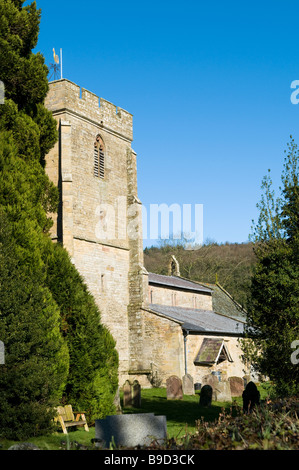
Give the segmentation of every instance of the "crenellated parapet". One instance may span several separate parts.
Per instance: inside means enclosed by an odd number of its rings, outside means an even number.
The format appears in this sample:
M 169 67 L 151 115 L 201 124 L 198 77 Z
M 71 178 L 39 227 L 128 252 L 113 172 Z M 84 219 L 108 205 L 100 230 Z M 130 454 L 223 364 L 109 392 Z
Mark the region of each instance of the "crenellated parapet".
M 67 111 L 78 115 L 97 124 L 97 125 L 124 137 L 130 141 L 133 141 L 133 118 L 132 114 L 106 100 L 66 79 L 54 81 L 49 83 L 49 91 L 45 103 L 48 109 L 52 111 L 54 115 Z

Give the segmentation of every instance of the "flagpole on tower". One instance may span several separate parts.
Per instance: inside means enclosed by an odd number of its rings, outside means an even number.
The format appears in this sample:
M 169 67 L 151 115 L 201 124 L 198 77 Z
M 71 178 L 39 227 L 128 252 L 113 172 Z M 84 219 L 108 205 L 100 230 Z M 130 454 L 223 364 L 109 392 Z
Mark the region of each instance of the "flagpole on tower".
M 63 77 L 63 69 L 62 54 L 62 47 L 60 50 L 60 66 L 61 76 L 61 80 Z
M 50 81 L 52 77 L 54 74 L 54 80 L 57 80 L 59 77 L 59 68 L 61 73 L 60 74 L 62 79 L 62 63 L 60 66 L 59 62 L 59 58 L 57 54 L 56 55 L 55 50 L 53 47 L 53 53 L 54 63 L 49 65 L 51 66 L 49 68 L 50 71 L 53 70 L 53 72 L 50 78 Z M 61 60 L 62 58 L 62 49 L 60 50 L 61 54 Z

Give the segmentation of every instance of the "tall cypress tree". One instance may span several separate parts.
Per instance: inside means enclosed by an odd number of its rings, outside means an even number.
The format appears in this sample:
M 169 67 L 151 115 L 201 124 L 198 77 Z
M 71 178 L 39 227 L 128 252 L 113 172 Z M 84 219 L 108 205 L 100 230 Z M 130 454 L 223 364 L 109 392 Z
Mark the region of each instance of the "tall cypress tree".
M 33 435 L 39 435 L 48 432 L 52 429 L 51 423 L 55 413 L 54 407 L 61 398 L 67 381 L 69 362 L 69 357 L 67 345 L 61 334 L 60 321 L 60 312 L 49 289 L 41 285 L 38 273 L 31 272 L 29 277 L 27 270 L 22 268 L 22 264 L 18 253 L 18 249 L 10 222 L 1 209 L 0 212 L 0 337 L 5 346 L 5 364 L 0 366 L 0 436 L 13 439 L 23 439 Z
M 39 14 L 34 7 L 23 10 L 13 2 L 0 1 L 0 77 L 5 86 L 5 103 L 0 106 L 0 206 L 1 242 L 0 335 L 5 345 L 6 363 L 1 369 L 0 392 L 0 433 L 2 437 L 21 438 L 42 433 L 49 429 L 54 414 L 53 405 L 61 396 L 67 379 L 69 359 L 67 347 L 61 335 L 59 310 L 49 290 L 43 283 L 45 276 L 43 265 L 41 246 L 51 242 L 46 233 L 51 223 L 44 209 L 55 207 L 57 199 L 57 190 L 48 180 L 40 164 L 42 157 L 39 143 L 45 140 L 36 121 L 40 112 L 40 100 L 34 88 L 39 86 L 35 78 L 35 85 L 29 78 L 35 74 L 33 70 L 26 76 L 27 65 L 33 58 L 29 45 L 35 45 L 33 24 L 37 24 Z M 56 138 L 56 130 L 48 140 L 52 146 Z M 3 232 L 4 223 L 10 229 L 9 236 Z M 24 77 L 26 90 L 21 85 Z M 26 100 L 20 99 L 21 95 L 27 96 Z M 25 57 L 20 59 L 21 52 Z
M 118 384 L 118 356 L 113 338 L 106 328 L 101 325 L 99 311 L 94 300 L 78 272 L 75 268 L 65 250 L 58 244 L 48 259 L 47 282 L 53 296 L 60 308 L 62 320 L 62 330 L 68 345 L 70 358 L 70 370 L 64 395 L 64 400 L 71 403 L 78 409 L 84 409 L 91 422 L 96 418 L 104 417 L 108 414 L 113 414 L 114 410 L 113 400 Z
M 45 171 L 45 156 L 57 139 L 56 122 L 43 104 L 48 90 L 47 71 L 42 54 L 31 52 L 37 43 L 41 11 L 37 10 L 35 2 L 25 7 L 22 0 L 0 0 L 0 77 L 5 87 L 5 104 L 0 106 L 0 208 L 11 229 L 11 236 L 15 243 L 13 251 L 18 271 L 23 274 L 22 281 L 28 280 L 28 286 L 34 285 L 37 290 L 34 299 L 43 294 L 46 307 L 35 310 L 36 331 L 40 331 L 39 325 L 47 326 L 45 337 L 57 338 L 57 355 L 49 354 L 49 368 L 52 360 L 56 363 L 56 371 L 70 371 L 68 377 L 61 373 L 52 381 L 53 387 L 47 388 L 49 402 L 54 398 L 58 401 L 63 389 L 63 400 L 82 406 L 91 418 L 100 417 L 113 411 L 113 400 L 117 385 L 117 356 L 114 342 L 110 334 L 100 323 L 100 314 L 84 283 L 63 248 L 52 243 L 49 233 L 52 222 L 48 214 L 57 210 L 58 190 L 49 179 Z M 21 315 L 20 324 L 27 319 L 26 306 L 30 306 L 25 302 L 23 308 L 11 307 L 11 313 L 17 318 Z M 4 338 L 0 338 L 5 343 L 12 333 L 7 325 L 3 330 Z M 59 324 L 60 337 L 53 333 L 58 330 L 54 320 Z M 69 293 L 68 297 L 63 296 L 62 285 Z M 40 377 L 49 380 L 41 371 Z M 0 316 L 3 310 L 0 298 Z M 53 321 L 46 321 L 47 315 L 51 317 Z M 67 344 L 69 353 L 64 349 Z M 19 400 L 19 409 L 23 408 Z M 35 284 L 39 284 L 40 292 Z

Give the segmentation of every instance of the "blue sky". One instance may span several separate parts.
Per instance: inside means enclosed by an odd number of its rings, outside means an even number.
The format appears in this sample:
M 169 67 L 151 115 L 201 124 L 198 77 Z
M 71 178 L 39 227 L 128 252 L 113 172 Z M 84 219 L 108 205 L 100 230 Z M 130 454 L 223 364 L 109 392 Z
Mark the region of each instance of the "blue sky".
M 291 104 L 291 82 L 299 79 L 298 19 L 299 5 L 297 1 L 269 0 L 245 2 L 216 0 L 212 2 L 202 1 L 122 1 L 106 2 L 91 0 L 87 2 L 77 1 L 37 0 L 37 6 L 42 9 L 41 29 L 37 48 L 45 57 L 47 65 L 53 62 L 52 49 L 63 50 L 63 76 L 134 114 L 134 140 L 132 146 L 138 156 L 138 179 L 139 197 L 147 209 L 152 204 L 178 204 L 203 205 L 203 238 L 220 242 L 247 242 L 252 219 L 257 219 L 256 203 L 260 200 L 262 179 L 270 167 L 275 187 L 279 187 L 284 155 L 291 134 L 299 144 L 299 105 Z M 155 240 L 144 240 L 144 246 L 154 244 Z

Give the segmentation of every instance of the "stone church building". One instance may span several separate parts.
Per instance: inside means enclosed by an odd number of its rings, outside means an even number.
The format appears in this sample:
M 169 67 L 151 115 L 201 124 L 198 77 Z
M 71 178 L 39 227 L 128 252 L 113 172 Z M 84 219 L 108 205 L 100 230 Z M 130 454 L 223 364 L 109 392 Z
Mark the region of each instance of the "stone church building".
M 60 189 L 60 202 L 58 214 L 54 216 L 53 239 L 62 242 L 85 281 L 100 309 L 102 323 L 108 327 L 114 337 L 119 355 L 119 385 L 122 386 L 126 379 L 132 380 L 137 379 L 145 388 L 154 383 L 164 384 L 169 376 L 176 375 L 181 378 L 187 373 L 199 384 L 203 376 L 212 371 L 242 377 L 247 373 L 241 360 L 241 351 L 238 340 L 242 334 L 245 322 L 244 313 L 238 304 L 218 285 L 201 284 L 182 278 L 175 258 L 171 259 L 169 277 L 147 272 L 143 265 L 142 207 L 138 198 L 136 154 L 132 148 L 133 134 L 133 118 L 130 113 L 63 78 L 50 83 L 46 105 L 57 121 L 60 139 L 47 156 L 46 172 Z

